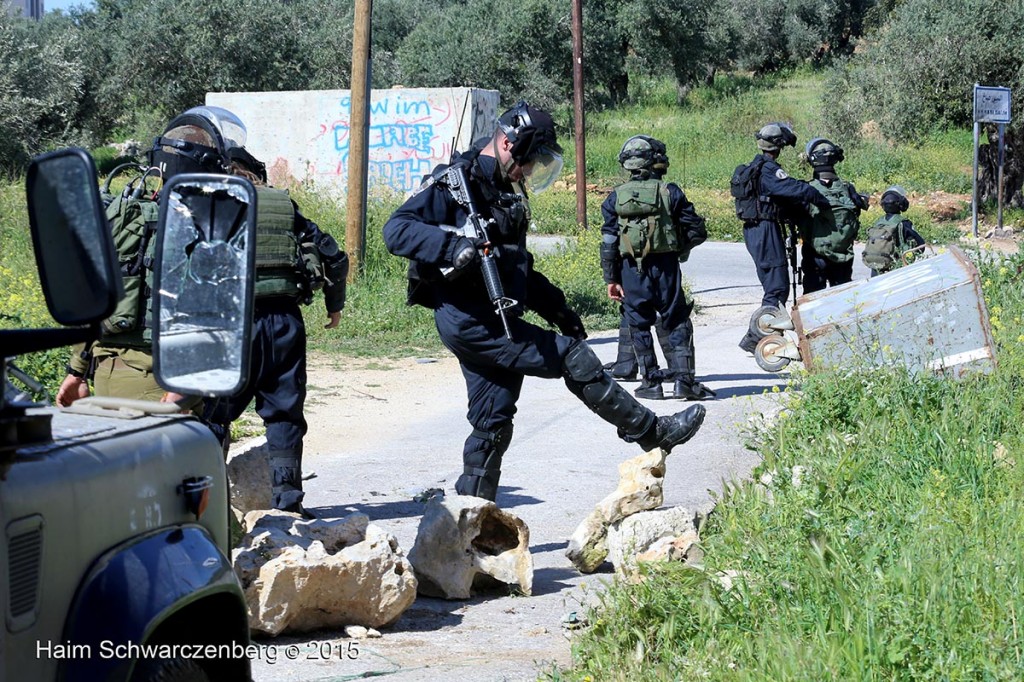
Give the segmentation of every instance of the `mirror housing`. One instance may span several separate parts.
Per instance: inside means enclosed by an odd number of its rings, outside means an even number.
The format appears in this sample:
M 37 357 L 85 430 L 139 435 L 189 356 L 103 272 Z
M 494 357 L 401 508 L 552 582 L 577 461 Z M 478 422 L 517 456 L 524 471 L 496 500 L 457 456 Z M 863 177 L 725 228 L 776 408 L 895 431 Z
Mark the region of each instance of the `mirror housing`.
M 166 390 L 187 395 L 222 396 L 237 393 L 248 380 L 253 302 L 255 289 L 256 187 L 241 177 L 211 174 L 181 174 L 171 179 L 161 191 L 154 289 L 154 369 L 158 382 Z
M 29 219 L 38 271 L 48 309 L 55 320 L 63 325 L 80 325 L 98 322 L 111 315 L 124 292 L 111 235 L 100 198 L 97 173 L 92 157 L 81 148 L 67 148 L 35 157 L 28 168 L 26 186 Z

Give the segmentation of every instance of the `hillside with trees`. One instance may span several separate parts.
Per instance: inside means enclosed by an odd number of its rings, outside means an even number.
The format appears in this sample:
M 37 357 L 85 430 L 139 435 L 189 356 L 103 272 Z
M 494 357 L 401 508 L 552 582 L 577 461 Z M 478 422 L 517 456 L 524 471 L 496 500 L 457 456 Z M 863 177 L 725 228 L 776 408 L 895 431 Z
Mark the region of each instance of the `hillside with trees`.
M 970 125 L 970 84 L 1019 85 L 1024 71 L 1024 37 L 1017 28 L 1024 13 L 1022 0 L 682 0 L 676 3 L 651 3 L 640 0 L 588 0 L 583 3 L 587 108 L 592 112 L 641 101 L 647 90 L 636 85 L 654 79 L 673 83 L 678 104 L 684 107 L 694 84 L 708 83 L 723 72 L 743 72 L 759 79 L 804 64 L 829 76 L 822 101 L 828 133 L 850 145 L 866 132 L 896 144 L 911 144 L 930 131 Z M 0 15 L 0 88 L 0 167 L 17 171 L 34 152 L 73 142 L 91 147 L 124 138 L 149 139 L 171 115 L 202 102 L 207 91 L 262 91 L 346 88 L 349 84 L 353 5 L 326 0 L 97 0 L 93 7 L 50 13 L 39 23 Z M 556 110 L 568 129 L 572 85 L 570 4 L 535 0 L 375 0 L 373 10 L 373 76 L 375 88 L 471 86 L 500 90 L 506 104 L 522 97 Z M 1024 175 L 1013 152 L 1021 124 L 1010 127 L 1008 186 L 1018 204 Z

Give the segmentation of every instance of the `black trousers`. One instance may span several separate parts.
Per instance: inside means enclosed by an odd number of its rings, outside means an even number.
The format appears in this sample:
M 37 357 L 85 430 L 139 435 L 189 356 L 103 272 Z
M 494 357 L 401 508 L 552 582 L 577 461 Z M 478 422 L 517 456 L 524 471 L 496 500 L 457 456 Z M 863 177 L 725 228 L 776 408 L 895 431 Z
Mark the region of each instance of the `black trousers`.
M 219 401 L 209 409 L 206 417 L 215 433 L 225 442 L 231 422 L 238 418 L 254 398 L 256 410 L 264 422 L 269 450 L 291 451 L 301 458 L 303 437 L 308 429 L 303 413 L 306 394 L 307 371 L 306 366 L 306 332 L 298 302 L 288 298 L 275 298 L 256 302 L 255 306 L 249 377 L 246 386 L 238 395 Z

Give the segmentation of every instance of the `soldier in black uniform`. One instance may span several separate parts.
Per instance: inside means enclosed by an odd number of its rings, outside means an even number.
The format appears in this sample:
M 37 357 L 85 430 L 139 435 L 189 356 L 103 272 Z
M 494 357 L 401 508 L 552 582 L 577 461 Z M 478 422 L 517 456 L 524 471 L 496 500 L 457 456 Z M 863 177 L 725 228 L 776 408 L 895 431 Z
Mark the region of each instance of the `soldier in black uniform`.
M 699 429 L 706 411 L 700 405 L 671 416 L 659 417 L 635 400 L 610 377 L 584 339 L 586 335 L 580 317 L 568 307 L 563 292 L 533 268 L 533 259 L 526 249 L 529 209 L 526 190 L 540 192 L 554 181 L 562 164 L 552 119 L 548 113 L 522 102 L 500 116 L 494 136 L 478 140 L 470 150 L 455 157 L 451 166 L 440 166 L 392 216 L 382 229 L 389 252 L 409 259 L 409 301 L 432 308 L 442 342 L 459 360 L 468 387 L 468 420 L 473 428 L 463 451 L 464 469 L 455 486 L 459 494 L 496 499 L 502 458 L 512 438 L 513 420 L 524 377 L 562 378 L 571 392 L 604 419 L 618 428 L 619 436 L 648 450 L 659 447 L 666 451 L 689 440 Z M 493 303 L 483 276 L 486 260 L 495 251 L 498 274 L 506 299 L 507 330 Z M 460 173 L 467 182 L 476 209 L 489 225 L 489 242 L 467 230 L 468 205 L 459 196 Z M 560 333 L 525 322 L 520 316 L 525 306 L 559 329 Z
M 311 302 L 314 290 L 323 289 L 328 321 L 325 328 L 337 327 L 345 302 L 348 259 L 332 237 L 302 215 L 286 191 L 269 188 L 264 165 L 245 150 L 246 132 L 244 125 L 233 113 L 218 107 L 197 107 L 177 118 L 154 144 L 152 160 L 169 175 L 191 168 L 196 159 L 206 158 L 210 151 L 176 131 L 210 120 L 227 157 L 222 159 L 222 171 L 246 177 L 257 186 L 257 238 L 255 296 L 248 384 L 236 395 L 207 404 L 204 416 L 213 431 L 227 448 L 231 421 L 236 420 L 255 397 L 256 410 L 265 424 L 268 452 L 272 475 L 272 506 L 285 511 L 303 512 L 301 475 L 302 441 L 308 427 L 303 415 L 306 392 L 306 332 L 300 306 Z
M 630 180 L 615 189 L 603 203 L 601 262 L 609 297 L 624 304 L 624 323 L 629 329 L 630 351 L 636 358 L 643 383 L 634 392 L 638 398 L 661 399 L 665 397 L 661 382 L 666 379 L 675 380 L 671 397 L 693 400 L 714 397 L 715 393 L 696 381 L 692 314 L 693 304 L 683 292 L 679 264 L 687 259 L 692 249 L 707 239 L 706 223 L 676 184 L 661 181 L 669 164 L 664 142 L 640 134 L 624 142 L 618 161 L 630 174 Z M 668 373 L 659 369 L 653 345 L 652 328 L 660 318 L 658 333 L 666 356 Z
M 783 147 L 796 145 L 797 137 L 790 127 L 783 123 L 769 123 L 760 129 L 755 136 L 760 152 L 748 166 L 756 167 L 754 182 L 757 218 L 744 222 L 743 231 L 745 244 L 754 262 L 758 278 L 763 288 L 762 306 L 783 307 L 788 298 L 790 284 L 785 239 L 780 223 L 788 211 L 792 215 L 808 210 L 807 206 L 812 204 L 811 212 L 830 209 L 828 200 L 807 182 L 790 177 L 776 161 Z M 759 338 L 749 329 L 739 344 L 744 351 L 753 353 Z

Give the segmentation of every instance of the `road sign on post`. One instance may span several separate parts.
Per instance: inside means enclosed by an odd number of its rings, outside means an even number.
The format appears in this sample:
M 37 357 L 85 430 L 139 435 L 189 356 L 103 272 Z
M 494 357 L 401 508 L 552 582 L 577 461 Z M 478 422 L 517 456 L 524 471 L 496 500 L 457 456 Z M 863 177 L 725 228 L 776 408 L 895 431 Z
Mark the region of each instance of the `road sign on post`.
M 999 87 L 981 86 L 975 83 L 974 90 L 974 121 L 981 123 L 985 122 L 1005 124 L 1011 121 L 1011 92 L 1009 88 Z
M 973 92 L 974 114 L 974 152 L 973 173 L 972 228 L 974 237 L 978 237 L 978 162 L 980 130 L 981 123 L 997 123 L 999 132 L 998 139 L 998 162 L 999 166 L 997 183 L 998 227 L 1002 228 L 1003 140 L 1004 125 L 1011 121 L 1011 92 L 1009 88 L 996 86 L 982 86 L 975 83 Z

